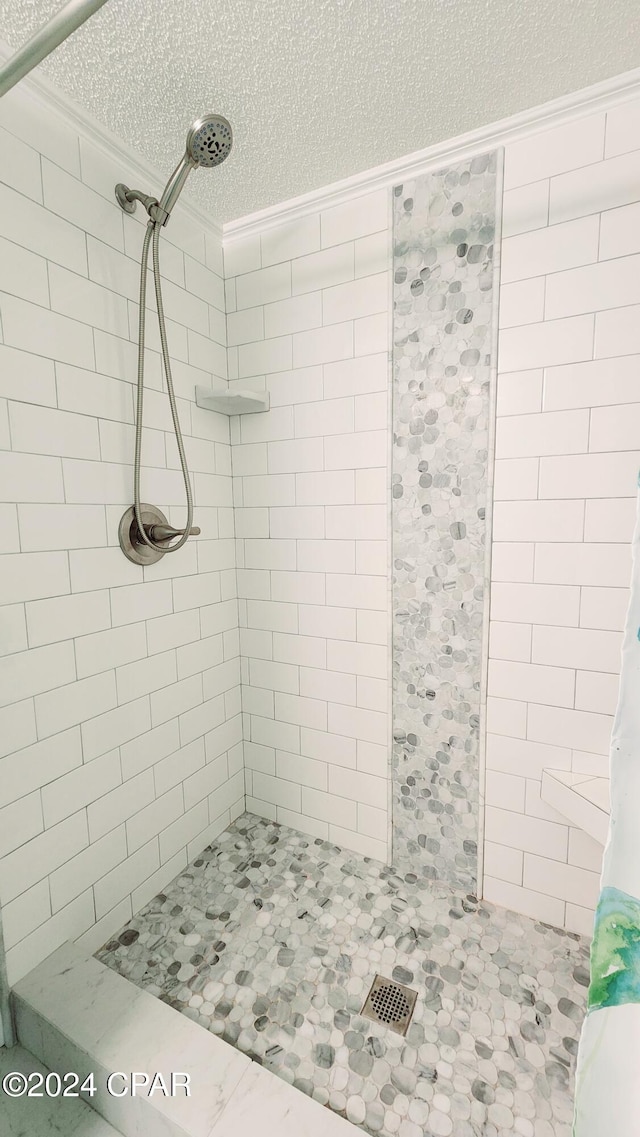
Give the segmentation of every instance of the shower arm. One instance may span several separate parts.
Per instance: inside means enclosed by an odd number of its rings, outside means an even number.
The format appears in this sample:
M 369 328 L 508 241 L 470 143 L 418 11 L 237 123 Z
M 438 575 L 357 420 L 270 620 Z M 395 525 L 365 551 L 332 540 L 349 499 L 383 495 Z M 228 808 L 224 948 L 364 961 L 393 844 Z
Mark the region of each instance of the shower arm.
M 8 60 L 0 68 L 0 96 L 5 94 L 67 38 L 92 15 L 105 4 L 107 0 L 70 0 Z
M 141 203 L 154 223 L 165 226 L 169 219 L 171 211 L 178 197 L 191 170 L 196 168 L 197 164 L 189 155 L 185 154 L 171 175 L 160 200 L 139 190 L 133 190 L 121 182 L 116 187 L 116 197 L 124 212 L 131 213 L 135 211 L 137 202 Z
M 130 214 L 134 213 L 138 202 L 143 205 L 150 219 L 155 223 L 162 225 L 166 224 L 169 214 L 162 209 L 157 198 L 138 190 L 133 190 L 123 183 L 118 183 L 115 188 L 115 195 L 119 204 L 124 211 Z

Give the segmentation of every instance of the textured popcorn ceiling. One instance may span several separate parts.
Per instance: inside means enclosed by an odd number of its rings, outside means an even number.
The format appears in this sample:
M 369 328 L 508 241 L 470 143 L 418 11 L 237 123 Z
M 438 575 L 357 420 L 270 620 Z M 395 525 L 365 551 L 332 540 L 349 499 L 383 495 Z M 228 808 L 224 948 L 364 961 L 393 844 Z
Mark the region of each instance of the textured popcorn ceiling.
M 637 66 L 640 58 L 640 25 L 634 0 L 249 0 L 111 0 L 40 66 L 40 70 L 149 160 L 169 174 L 182 151 L 188 124 L 203 111 L 219 110 L 231 120 L 235 133 L 234 153 L 219 170 L 194 173 L 185 192 L 222 222 L 296 196 Z M 59 7 L 63 0 L 0 0 L 0 35 L 17 48 Z

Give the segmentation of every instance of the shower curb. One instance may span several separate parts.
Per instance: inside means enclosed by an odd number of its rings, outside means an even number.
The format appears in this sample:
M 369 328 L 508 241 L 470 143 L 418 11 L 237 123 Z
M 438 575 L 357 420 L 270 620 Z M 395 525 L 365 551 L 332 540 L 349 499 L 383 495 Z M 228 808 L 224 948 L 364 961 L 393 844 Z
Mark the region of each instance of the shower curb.
M 16 984 L 11 995 L 18 1041 L 55 1073 L 77 1072 L 81 1081 L 91 1072 L 95 1075 L 95 1096 L 80 1096 L 124 1137 L 246 1137 L 254 1137 L 257 1132 L 269 1137 L 354 1137 L 362 1130 L 327 1109 L 157 998 L 141 990 L 73 944 L 65 943 Z M 111 1096 L 107 1089 L 108 1075 L 117 1071 L 128 1076 L 131 1072 L 161 1073 L 169 1086 L 172 1071 L 190 1075 L 191 1096 L 187 1098 L 178 1090 L 178 1096 Z M 118 1093 L 126 1083 L 121 1077 L 113 1080 Z

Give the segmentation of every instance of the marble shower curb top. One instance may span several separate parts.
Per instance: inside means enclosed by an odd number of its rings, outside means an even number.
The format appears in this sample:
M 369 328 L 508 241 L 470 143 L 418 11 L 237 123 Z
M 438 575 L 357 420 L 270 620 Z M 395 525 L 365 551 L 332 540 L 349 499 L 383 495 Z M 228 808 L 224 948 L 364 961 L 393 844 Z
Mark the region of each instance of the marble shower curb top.
M 261 1137 L 354 1137 L 362 1131 L 295 1089 L 211 1033 L 86 954 L 74 944 L 65 943 L 15 985 L 12 995 L 19 1042 L 54 1072 L 76 1071 L 81 1077 L 94 1071 L 98 1093 L 89 1101 L 94 1110 L 126 1137 L 254 1137 L 259 1130 Z M 106 1076 L 113 1071 L 161 1072 L 168 1082 L 171 1072 L 187 1072 L 191 1079 L 191 1098 L 110 1097 L 106 1090 Z
M 565 816 L 570 821 L 591 836 L 602 845 L 606 844 L 610 814 L 609 789 L 609 779 L 565 770 L 545 769 L 543 772 L 541 794 L 542 799 Z

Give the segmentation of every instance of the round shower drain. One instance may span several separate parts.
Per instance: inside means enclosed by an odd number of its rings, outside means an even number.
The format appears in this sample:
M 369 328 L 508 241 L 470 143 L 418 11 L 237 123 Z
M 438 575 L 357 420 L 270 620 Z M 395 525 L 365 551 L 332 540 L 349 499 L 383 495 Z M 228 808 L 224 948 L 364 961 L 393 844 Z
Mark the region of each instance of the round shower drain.
M 380 1021 L 386 1023 L 397 1022 L 407 1016 L 410 1010 L 409 1004 L 400 987 L 392 984 L 379 987 L 371 996 L 371 1004 Z

